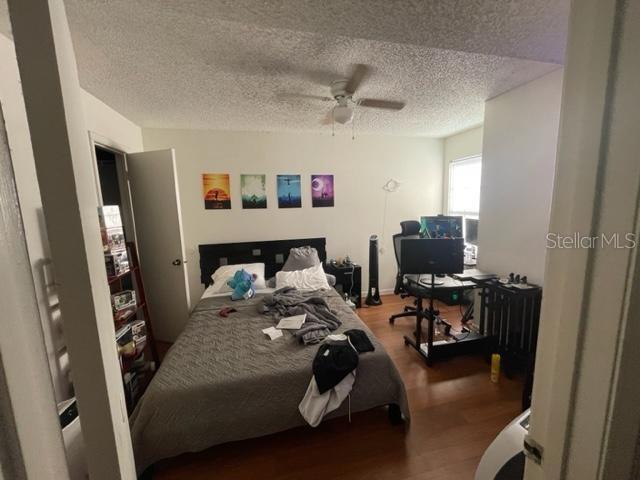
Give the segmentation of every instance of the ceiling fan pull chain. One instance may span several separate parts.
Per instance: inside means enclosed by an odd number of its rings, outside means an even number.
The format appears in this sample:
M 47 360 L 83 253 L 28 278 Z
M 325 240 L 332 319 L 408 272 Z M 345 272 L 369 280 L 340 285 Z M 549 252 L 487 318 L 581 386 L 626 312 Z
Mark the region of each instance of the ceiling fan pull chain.
M 351 140 L 355 140 L 356 138 L 356 117 L 361 114 L 360 113 L 360 102 L 353 102 L 353 119 L 351 122 Z
M 358 111 L 357 107 L 357 103 L 354 103 L 354 114 L 352 120 L 352 141 L 355 140 L 355 123 Z
M 332 121 L 332 137 L 335 137 L 335 122 L 334 113 L 335 107 L 333 107 L 331 111 Z

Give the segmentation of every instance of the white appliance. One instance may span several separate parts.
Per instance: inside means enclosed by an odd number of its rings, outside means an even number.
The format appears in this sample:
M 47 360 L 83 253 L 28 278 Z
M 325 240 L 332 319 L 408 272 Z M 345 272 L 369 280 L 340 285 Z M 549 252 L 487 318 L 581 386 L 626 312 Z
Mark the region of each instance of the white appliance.
M 83 440 L 75 396 L 58 404 L 58 412 L 61 424 L 69 472 L 71 480 L 88 480 L 88 470 L 85 456 Z
M 522 480 L 524 473 L 525 456 L 524 451 L 524 437 L 528 433 L 529 425 L 530 409 L 528 409 L 517 417 L 501 431 L 484 453 L 476 471 L 475 480 Z

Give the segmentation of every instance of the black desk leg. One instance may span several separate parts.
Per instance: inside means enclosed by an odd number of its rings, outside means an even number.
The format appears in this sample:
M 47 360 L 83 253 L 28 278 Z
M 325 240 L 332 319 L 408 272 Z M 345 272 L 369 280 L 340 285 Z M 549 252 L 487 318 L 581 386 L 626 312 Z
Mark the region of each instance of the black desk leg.
M 467 307 L 462 317 L 461 321 L 463 325 L 464 325 L 470 321 L 473 316 L 474 310 L 474 306 L 473 299 L 470 304 Z
M 428 321 L 427 340 L 427 352 L 426 361 L 428 366 L 432 365 L 433 361 L 433 347 L 434 327 L 434 323 L 435 319 L 432 311 L 429 311 L 427 321 Z
M 422 321 L 425 317 L 425 312 L 423 308 L 422 299 L 419 298 L 416 307 L 416 329 L 414 333 L 414 338 L 409 338 L 408 336 L 404 336 L 404 341 L 405 345 L 410 346 L 416 350 L 426 361 L 428 366 L 432 364 L 431 355 L 425 355 L 421 349 L 422 337 Z M 429 345 L 432 345 L 433 339 L 433 315 L 427 315 L 428 327 L 428 339 Z M 430 348 L 428 352 L 431 352 Z
M 422 301 L 419 299 L 416 309 L 417 316 L 415 336 L 416 343 L 419 349 L 422 338 L 422 326 L 423 312 Z

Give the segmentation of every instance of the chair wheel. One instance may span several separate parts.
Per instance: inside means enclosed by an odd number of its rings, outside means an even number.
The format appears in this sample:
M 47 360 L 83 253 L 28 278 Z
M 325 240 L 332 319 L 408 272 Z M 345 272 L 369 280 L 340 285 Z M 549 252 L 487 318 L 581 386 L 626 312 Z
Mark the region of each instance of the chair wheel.
M 404 345 L 407 346 L 409 345 L 409 340 L 406 338 L 404 338 Z
M 408 312 L 411 311 L 412 308 L 408 306 L 405 306 L 404 308 L 404 312 Z
M 395 321 L 395 318 L 391 317 L 389 319 L 389 323 L 393 325 Z

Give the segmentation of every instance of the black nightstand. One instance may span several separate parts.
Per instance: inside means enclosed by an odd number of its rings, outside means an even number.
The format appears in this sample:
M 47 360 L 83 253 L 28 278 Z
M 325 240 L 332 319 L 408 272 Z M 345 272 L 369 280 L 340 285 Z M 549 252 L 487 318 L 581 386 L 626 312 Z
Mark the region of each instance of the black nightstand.
M 336 282 L 335 289 L 340 293 L 343 298 L 345 293 L 349 294 L 350 298 L 355 304 L 357 308 L 361 307 L 362 288 L 361 285 L 361 266 L 355 264 L 340 266 L 332 264 L 325 264 L 325 272 L 336 277 Z

